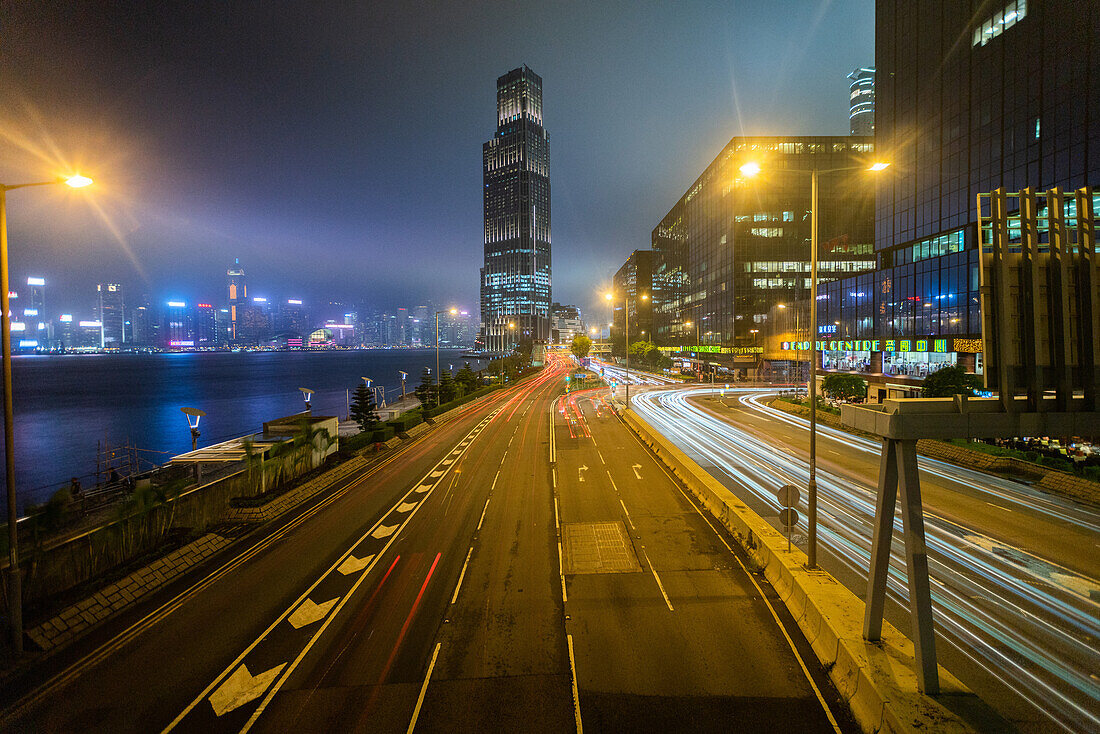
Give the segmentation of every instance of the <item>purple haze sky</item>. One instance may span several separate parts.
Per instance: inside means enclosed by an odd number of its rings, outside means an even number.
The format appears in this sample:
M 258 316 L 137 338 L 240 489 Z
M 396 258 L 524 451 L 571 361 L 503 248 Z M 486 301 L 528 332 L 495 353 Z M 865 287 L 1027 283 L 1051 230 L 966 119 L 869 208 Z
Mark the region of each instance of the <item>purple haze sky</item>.
M 650 231 L 732 136 L 740 134 L 847 134 L 847 72 L 873 62 L 873 0 L 748 0 L 681 2 L 399 2 L 395 3 L 249 2 L 1 2 L 0 174 L 4 183 L 44 180 L 73 167 L 97 179 L 96 187 L 77 192 L 58 186 L 8 194 L 13 288 L 35 274 L 49 279 L 48 306 L 90 314 L 96 281 L 122 281 L 131 302 L 142 292 L 155 299 L 224 300 L 224 268 L 237 256 L 247 270 L 252 295 L 337 299 L 385 308 L 429 302 L 478 310 L 478 269 L 482 261 L 481 145 L 495 129 L 495 78 L 525 62 L 544 78 L 544 118 L 551 137 L 554 300 L 593 308 L 593 322 L 607 319 L 598 293 L 631 250 L 650 246 Z

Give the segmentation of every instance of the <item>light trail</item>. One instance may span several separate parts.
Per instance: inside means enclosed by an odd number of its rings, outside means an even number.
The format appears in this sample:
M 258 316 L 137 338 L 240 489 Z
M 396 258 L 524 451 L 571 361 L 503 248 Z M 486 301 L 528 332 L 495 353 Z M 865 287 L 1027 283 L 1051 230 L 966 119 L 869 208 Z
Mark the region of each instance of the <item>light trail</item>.
M 1100 730 L 1100 682 L 1092 676 L 1100 669 L 1100 582 L 942 517 L 926 504 L 925 516 L 935 620 L 942 639 L 1059 726 L 1069 731 Z M 687 399 L 715 395 L 720 386 L 642 392 L 632 397 L 633 406 L 641 416 L 776 525 L 779 509 L 774 490 L 788 482 L 804 487 L 809 479 L 806 461 L 702 410 Z M 867 578 L 876 487 L 859 476 L 838 475 L 818 468 L 820 541 L 849 575 Z M 1048 498 L 1037 501 L 1025 486 L 973 471 L 921 458 L 921 473 L 977 491 L 1014 511 L 1036 513 L 1087 529 L 1098 529 L 1097 516 L 1083 508 L 1067 508 Z M 894 544 L 888 584 L 890 599 L 907 609 L 904 554 L 900 542 Z M 730 388 L 746 406 L 805 429 L 806 422 L 759 404 L 761 390 Z M 818 431 L 856 450 L 878 455 L 878 444 L 825 426 Z M 805 528 L 805 502 L 802 498 L 800 527 Z M 900 533 L 899 514 L 894 520 Z

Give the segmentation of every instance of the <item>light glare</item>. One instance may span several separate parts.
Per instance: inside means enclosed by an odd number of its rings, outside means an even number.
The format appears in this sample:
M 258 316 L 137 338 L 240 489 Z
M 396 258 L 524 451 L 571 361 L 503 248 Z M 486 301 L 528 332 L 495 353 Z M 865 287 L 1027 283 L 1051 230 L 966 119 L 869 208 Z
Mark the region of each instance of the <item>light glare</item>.
M 94 183 L 92 179 L 82 175 L 77 174 L 69 177 L 64 182 L 69 186 L 75 188 L 80 188 L 88 186 Z

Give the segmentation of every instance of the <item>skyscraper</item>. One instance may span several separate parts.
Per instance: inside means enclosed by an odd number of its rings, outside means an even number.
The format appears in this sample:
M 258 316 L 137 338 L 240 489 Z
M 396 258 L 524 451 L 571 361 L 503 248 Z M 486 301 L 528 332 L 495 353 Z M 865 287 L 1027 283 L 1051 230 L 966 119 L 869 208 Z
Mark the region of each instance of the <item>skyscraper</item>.
M 549 155 L 549 138 L 542 124 L 542 79 L 525 65 L 497 78 L 498 128 L 492 139 L 483 145 L 484 263 L 481 271 L 481 302 L 482 340 L 488 350 L 497 351 L 525 336 L 537 342 L 549 341 L 551 294 L 551 241 Z M 515 323 L 514 333 L 508 329 L 508 323 Z
M 98 301 L 97 306 L 97 317 L 101 324 L 101 335 L 100 346 L 106 348 L 120 348 L 124 342 L 125 324 L 125 315 L 122 285 L 113 283 L 97 284 Z
M 850 88 L 850 135 L 873 136 L 875 128 L 875 67 L 863 67 L 854 70 L 847 78 L 851 81 Z
M 235 259 L 234 264 L 227 270 L 229 317 L 229 337 L 231 342 L 236 342 L 239 338 L 237 331 L 242 314 L 239 312 L 248 305 L 247 294 L 247 287 L 244 270 L 239 264 L 239 259 Z

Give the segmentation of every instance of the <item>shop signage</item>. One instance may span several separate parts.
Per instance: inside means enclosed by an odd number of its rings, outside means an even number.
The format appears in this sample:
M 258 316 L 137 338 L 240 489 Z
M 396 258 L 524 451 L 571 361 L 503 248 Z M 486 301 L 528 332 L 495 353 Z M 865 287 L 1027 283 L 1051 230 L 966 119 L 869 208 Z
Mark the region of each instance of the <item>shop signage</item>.
M 909 337 L 903 338 L 856 340 L 818 340 L 815 348 L 819 351 L 847 351 L 905 353 L 939 353 L 980 351 L 981 340 L 946 337 Z M 803 342 L 781 342 L 781 350 L 791 350 L 808 351 L 814 348 L 808 340 Z
M 710 345 L 683 346 L 682 347 L 664 346 L 657 348 L 663 352 L 676 352 L 681 353 L 690 352 L 714 354 L 715 353 L 741 355 L 763 354 L 765 348 L 761 346 L 737 346 L 733 347 Z

